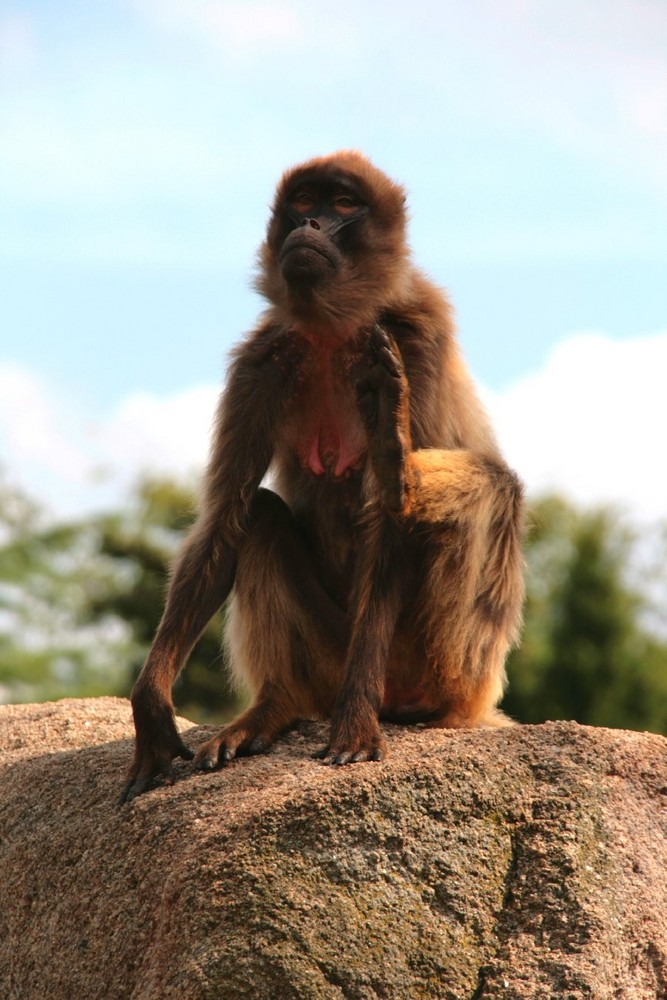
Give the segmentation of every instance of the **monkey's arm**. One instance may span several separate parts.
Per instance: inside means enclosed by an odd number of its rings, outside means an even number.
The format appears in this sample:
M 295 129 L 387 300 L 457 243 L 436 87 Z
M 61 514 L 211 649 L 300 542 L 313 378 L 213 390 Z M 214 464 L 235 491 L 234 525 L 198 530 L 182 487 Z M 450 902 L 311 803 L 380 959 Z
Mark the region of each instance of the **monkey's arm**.
M 192 758 L 193 754 L 182 742 L 175 725 L 171 688 L 188 654 L 215 611 L 224 603 L 234 582 L 238 547 L 250 506 L 271 459 L 275 436 L 288 395 L 290 371 L 284 360 L 290 349 L 283 334 L 268 327 L 261 330 L 235 354 L 218 411 L 199 517 L 183 545 L 172 572 L 165 610 L 146 662 L 131 694 L 136 733 L 135 752 L 120 801 L 128 801 L 147 790 L 160 773 L 173 782 L 173 757 Z
M 410 429 L 410 390 L 400 353 L 394 339 L 382 326 L 376 325 L 371 332 L 367 348 L 371 361 L 370 371 L 356 385 L 358 405 L 368 434 L 369 459 L 377 483 L 381 501 L 388 511 L 405 514 L 409 511 L 413 473 L 410 463 L 412 448 Z
M 361 526 L 362 538 L 351 600 L 354 617 L 344 680 L 332 716 L 332 730 L 329 745 L 317 755 L 328 765 L 382 759 L 384 743 L 377 721 L 384 691 L 386 663 L 403 596 L 403 583 L 395 567 L 402 562 L 403 533 L 400 522 L 410 509 L 414 473 L 411 463 L 412 446 L 410 433 L 409 388 L 400 354 L 395 342 L 385 329 L 377 324 L 371 332 L 368 347 L 371 363 L 369 371 L 356 385 L 358 404 L 368 435 L 369 463 L 377 485 L 377 497 L 366 505 Z

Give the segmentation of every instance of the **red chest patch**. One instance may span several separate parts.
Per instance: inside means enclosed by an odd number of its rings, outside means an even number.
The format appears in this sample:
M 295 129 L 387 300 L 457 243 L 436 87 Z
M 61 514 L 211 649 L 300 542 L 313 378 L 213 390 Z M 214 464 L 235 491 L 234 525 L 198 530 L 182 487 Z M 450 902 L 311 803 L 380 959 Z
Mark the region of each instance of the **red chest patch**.
M 318 344 L 317 349 L 305 360 L 301 390 L 295 400 L 288 430 L 289 443 L 297 455 L 300 466 L 317 476 L 327 476 L 333 479 L 345 479 L 363 467 L 367 448 L 366 435 L 358 409 L 352 384 L 351 369 L 359 357 L 358 352 L 336 345 Z

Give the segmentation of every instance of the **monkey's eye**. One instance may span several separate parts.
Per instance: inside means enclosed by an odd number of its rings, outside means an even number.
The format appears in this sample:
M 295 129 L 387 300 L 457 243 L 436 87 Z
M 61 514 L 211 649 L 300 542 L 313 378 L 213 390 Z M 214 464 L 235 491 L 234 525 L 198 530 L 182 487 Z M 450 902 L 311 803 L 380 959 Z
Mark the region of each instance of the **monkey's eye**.
M 296 190 L 290 198 L 290 205 L 300 213 L 307 212 L 313 209 L 316 205 L 316 200 L 314 191 L 308 187 L 301 187 Z
M 361 200 L 354 195 L 346 193 L 342 194 L 343 193 L 334 195 L 333 200 L 334 210 L 340 215 L 347 215 L 356 211 L 361 205 Z

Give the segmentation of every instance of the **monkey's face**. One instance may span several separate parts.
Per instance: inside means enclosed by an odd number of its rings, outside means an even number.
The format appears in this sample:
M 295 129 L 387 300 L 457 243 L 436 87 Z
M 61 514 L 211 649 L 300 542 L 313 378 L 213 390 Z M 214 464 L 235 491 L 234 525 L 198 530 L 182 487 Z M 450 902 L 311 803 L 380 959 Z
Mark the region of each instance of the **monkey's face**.
M 369 210 L 360 193 L 351 180 L 341 177 L 332 180 L 306 174 L 298 177 L 288 190 L 280 211 L 277 239 L 280 272 L 290 288 L 305 291 L 337 279 L 345 262 L 354 252 L 355 244 L 359 244 L 361 225 Z
M 266 239 L 260 251 L 259 272 L 254 286 L 280 313 L 281 318 L 289 325 L 307 324 L 311 330 L 320 325 L 329 330 L 352 330 L 374 321 L 378 311 L 404 295 L 410 276 L 405 230 L 404 191 L 356 151 L 344 151 L 328 156 L 314 159 L 285 173 L 277 188 Z

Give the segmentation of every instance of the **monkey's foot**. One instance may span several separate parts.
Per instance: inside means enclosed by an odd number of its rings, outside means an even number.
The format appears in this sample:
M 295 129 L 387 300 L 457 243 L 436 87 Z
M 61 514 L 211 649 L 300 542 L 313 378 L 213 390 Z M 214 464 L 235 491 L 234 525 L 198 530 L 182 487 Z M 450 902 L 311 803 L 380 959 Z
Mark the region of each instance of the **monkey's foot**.
M 409 388 L 400 354 L 394 340 L 377 324 L 371 333 L 367 348 L 372 360 L 370 371 L 356 385 L 358 404 L 369 438 L 369 456 L 386 506 L 393 511 L 402 511 L 406 508 L 409 482 L 409 466 L 408 457 L 412 450 L 409 421 Z
M 343 765 L 371 761 L 381 761 L 386 753 L 386 743 L 378 725 L 374 725 L 355 732 L 347 727 L 332 733 L 329 744 L 314 753 L 313 757 L 320 760 L 326 765 Z
M 222 730 L 198 748 L 195 756 L 194 765 L 196 770 L 208 772 L 220 768 L 238 756 L 247 756 L 257 754 L 266 750 L 273 741 L 262 734 L 230 725 Z
M 191 760 L 195 753 L 184 744 L 176 728 L 171 707 L 166 704 L 148 713 L 142 711 L 142 706 L 135 703 L 134 707 L 137 730 L 134 759 L 128 773 L 126 783 L 120 797 L 120 804 L 128 802 L 152 788 L 157 777 L 163 776 L 163 784 L 173 784 L 175 779 L 173 763 L 174 758 Z
M 277 719 L 277 714 L 270 705 L 261 704 L 250 709 L 228 725 L 224 727 L 213 737 L 200 746 L 196 752 L 194 764 L 195 769 L 202 771 L 210 771 L 220 768 L 238 756 L 248 756 L 261 753 L 268 749 L 280 731 L 287 727 L 292 720 Z

